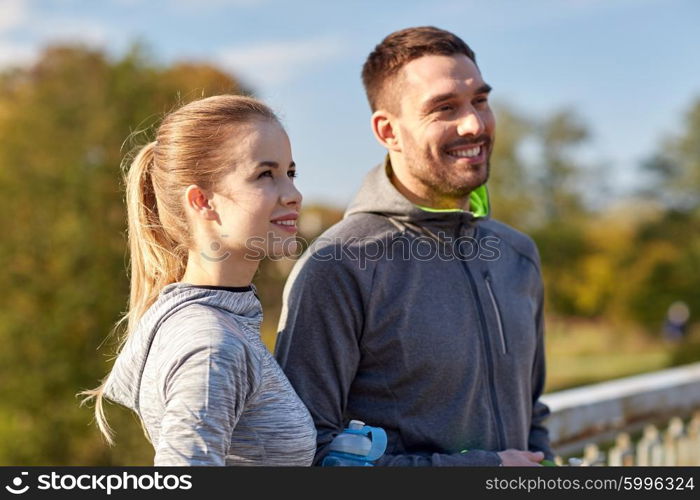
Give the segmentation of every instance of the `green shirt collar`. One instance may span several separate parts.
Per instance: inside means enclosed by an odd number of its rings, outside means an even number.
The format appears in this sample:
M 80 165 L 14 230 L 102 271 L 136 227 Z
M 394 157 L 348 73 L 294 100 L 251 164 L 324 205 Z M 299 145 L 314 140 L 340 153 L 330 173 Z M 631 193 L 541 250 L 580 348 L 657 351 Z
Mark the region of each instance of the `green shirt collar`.
M 490 206 L 488 192 L 486 185 L 485 184 L 478 187 L 470 193 L 470 210 L 475 217 L 485 217 L 489 214 Z M 434 213 L 447 213 L 464 212 L 464 210 L 456 208 L 454 209 L 439 209 L 416 205 L 419 208 L 424 211 Z

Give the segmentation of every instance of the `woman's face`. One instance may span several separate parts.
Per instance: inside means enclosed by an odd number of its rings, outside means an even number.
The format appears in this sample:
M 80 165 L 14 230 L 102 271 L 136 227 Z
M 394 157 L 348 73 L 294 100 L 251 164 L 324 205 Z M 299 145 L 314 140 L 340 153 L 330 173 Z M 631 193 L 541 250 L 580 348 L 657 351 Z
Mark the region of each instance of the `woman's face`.
M 211 201 L 219 217 L 219 236 L 212 235 L 213 241 L 203 248 L 202 255 L 213 260 L 223 260 L 222 256 L 231 254 L 253 260 L 259 260 L 265 257 L 279 257 L 295 254 L 297 250 L 297 219 L 301 206 L 302 196 L 294 185 L 295 169 L 288 136 L 278 122 L 267 120 L 259 120 L 232 128 L 231 137 L 224 142 L 224 158 L 230 158 L 232 167 L 215 187 Z

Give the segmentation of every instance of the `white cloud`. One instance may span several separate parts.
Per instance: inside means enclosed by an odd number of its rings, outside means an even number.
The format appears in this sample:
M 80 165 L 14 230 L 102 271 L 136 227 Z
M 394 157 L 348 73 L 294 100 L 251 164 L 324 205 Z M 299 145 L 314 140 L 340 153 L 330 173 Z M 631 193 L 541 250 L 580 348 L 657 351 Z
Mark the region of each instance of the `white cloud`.
M 28 16 L 28 5 L 26 0 L 0 0 L 0 33 L 8 31 L 22 24 Z
M 307 71 L 315 65 L 338 56 L 343 53 L 343 45 L 339 39 L 326 37 L 312 39 L 288 41 L 278 41 L 270 43 L 226 48 L 221 50 L 218 55 L 217 60 L 235 74 L 239 74 L 252 83 L 262 88 L 267 88 L 281 85 L 290 81 Z
M 8 66 L 20 65 L 28 63 L 35 59 L 37 55 L 36 50 L 32 46 L 11 41 L 5 38 L 10 31 L 27 24 L 29 17 L 29 6 L 27 0 L 0 0 L 0 68 Z
M 9 66 L 23 65 L 28 64 L 35 60 L 38 54 L 36 49 L 30 46 L 17 44 L 0 40 L 0 69 Z
M 191 11 L 195 10 L 199 11 L 212 8 L 239 7 L 247 7 L 258 6 L 268 2 L 270 0 L 167 0 L 168 4 L 167 7 L 177 10 Z M 117 5 L 131 7 L 137 6 L 145 0 L 113 0 Z
M 27 0 L 0 0 L 0 68 L 8 66 L 31 64 L 37 57 L 40 49 L 48 43 L 63 42 L 83 42 L 92 46 L 106 45 L 111 33 L 104 24 L 89 18 L 58 16 L 47 16 L 39 11 L 32 12 L 32 4 Z M 11 32 L 19 29 L 33 41 L 18 42 Z
M 109 31 L 106 26 L 94 20 L 83 18 L 51 17 L 33 23 L 33 31 L 42 39 L 46 41 L 79 41 L 84 42 L 90 45 L 103 45 L 109 40 Z
M 268 0 L 174 0 L 174 7 L 184 10 L 200 10 L 212 8 L 235 7 L 250 7 L 259 6 L 268 2 Z

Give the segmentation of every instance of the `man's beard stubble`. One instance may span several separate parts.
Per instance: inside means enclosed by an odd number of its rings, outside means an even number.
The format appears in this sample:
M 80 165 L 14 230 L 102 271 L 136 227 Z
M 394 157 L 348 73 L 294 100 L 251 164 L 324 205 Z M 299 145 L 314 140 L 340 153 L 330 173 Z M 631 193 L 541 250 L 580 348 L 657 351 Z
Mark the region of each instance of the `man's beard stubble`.
M 491 151 L 488 151 L 485 163 L 476 166 L 468 165 L 468 170 L 472 173 L 466 179 L 455 171 L 455 166 L 448 155 L 441 150 L 439 158 L 435 159 L 428 151 L 422 151 L 420 155 L 405 154 L 406 164 L 410 173 L 431 190 L 438 197 L 444 197 L 466 199 L 470 193 L 487 182 L 490 175 L 490 169 Z M 490 147 L 490 140 L 483 144 L 486 148 Z M 478 171 L 485 169 L 483 175 Z M 417 162 L 415 158 L 419 158 Z

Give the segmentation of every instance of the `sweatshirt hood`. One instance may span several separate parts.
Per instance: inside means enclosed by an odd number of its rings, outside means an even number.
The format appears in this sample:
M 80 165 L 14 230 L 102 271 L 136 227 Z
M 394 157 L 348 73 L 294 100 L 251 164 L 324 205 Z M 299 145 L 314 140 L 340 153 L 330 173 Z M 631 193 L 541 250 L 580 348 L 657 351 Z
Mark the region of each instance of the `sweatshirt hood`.
M 250 319 L 262 319 L 261 305 L 255 293 L 255 289 L 251 284 L 250 291 L 235 292 L 222 289 L 203 288 L 184 283 L 174 283 L 164 287 L 154 303 L 141 318 L 136 328 L 126 340 L 105 383 L 104 395 L 109 399 L 135 411 L 139 412 L 139 395 L 142 376 L 153 340 L 160 326 L 172 315 L 183 308 L 193 304 L 200 304 L 220 309 L 224 311 Z
M 471 220 L 489 217 L 490 207 L 488 192 L 485 184 L 475 189 L 470 195 L 470 211 L 458 209 L 436 209 L 415 205 L 402 195 L 390 181 L 391 163 L 387 154 L 384 163 L 372 169 L 366 176 L 358 193 L 345 212 L 345 217 L 359 213 L 370 213 L 382 215 L 398 220 L 412 222 L 444 221 L 446 219 L 466 219 Z

